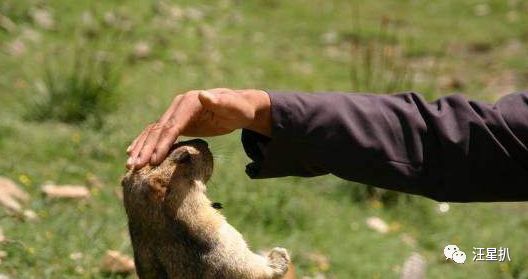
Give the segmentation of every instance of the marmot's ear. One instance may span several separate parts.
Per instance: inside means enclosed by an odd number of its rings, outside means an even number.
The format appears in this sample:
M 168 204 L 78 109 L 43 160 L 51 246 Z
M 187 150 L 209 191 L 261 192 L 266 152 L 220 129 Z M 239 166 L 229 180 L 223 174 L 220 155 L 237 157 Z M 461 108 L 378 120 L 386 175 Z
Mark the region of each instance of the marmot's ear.
M 133 177 L 130 172 L 126 174 L 121 180 L 121 186 L 126 187 L 124 186 L 130 185 L 133 180 Z
M 184 164 L 190 162 L 191 158 L 191 153 L 190 155 L 189 151 L 184 149 L 180 152 L 176 154 L 175 158 L 175 162 Z
M 150 194 L 150 197 L 154 200 L 159 201 L 163 201 L 167 191 L 167 189 L 164 185 L 164 183 L 162 179 L 158 177 L 156 177 L 148 179 L 148 186 Z

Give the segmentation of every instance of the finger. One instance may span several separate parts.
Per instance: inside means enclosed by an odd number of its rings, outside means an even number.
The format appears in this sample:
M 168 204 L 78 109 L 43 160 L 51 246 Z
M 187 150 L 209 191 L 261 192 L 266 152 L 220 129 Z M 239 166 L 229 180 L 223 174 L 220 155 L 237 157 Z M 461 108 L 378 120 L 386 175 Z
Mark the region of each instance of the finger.
M 145 140 L 142 147 L 137 155 L 135 163 L 135 167 L 139 169 L 146 165 L 150 160 L 150 159 L 158 141 L 162 131 L 164 124 L 158 122 L 152 126 L 149 130 L 148 135 Z
M 157 143 L 154 153 L 150 159 L 151 164 L 160 164 L 166 157 L 172 145 L 180 134 L 182 133 L 185 127 L 188 127 L 193 118 L 199 114 L 202 109 L 200 102 L 196 99 L 196 94 L 191 94 L 182 98 L 180 105 L 177 106 L 176 109 L 167 122 Z
M 127 168 L 132 168 L 135 164 L 136 159 L 138 154 L 139 153 L 148 134 L 148 132 L 152 124 L 148 125 L 146 129 L 136 138 L 134 145 L 131 150 L 127 162 Z
M 138 139 L 134 147 L 131 152 L 131 157 L 136 158 L 140 151 L 144 143 L 144 142 L 148 136 L 150 130 L 154 123 L 150 123 L 141 134 Z
M 136 147 L 138 143 L 138 142 L 142 137 L 143 136 L 147 136 L 144 134 L 148 131 L 148 127 L 152 124 L 148 124 L 150 125 L 142 131 L 141 132 L 132 142 L 128 147 L 127 146 L 126 152 L 129 156 L 130 157 L 132 153 L 132 152 Z
M 164 160 L 168 153 L 168 151 L 172 145 L 177 139 L 179 133 L 175 131 L 169 133 L 168 131 L 173 129 L 178 124 L 180 128 L 186 125 L 185 118 L 182 118 L 176 115 L 176 111 L 181 110 L 180 106 L 183 106 L 184 99 L 189 100 L 193 96 L 189 97 L 190 94 L 186 94 L 184 95 L 179 95 L 175 100 L 171 106 L 172 109 L 167 111 L 162 117 L 163 125 L 160 135 L 157 140 L 154 146 L 151 156 L 147 159 L 151 164 L 156 165 L 160 164 Z
M 131 153 L 134 148 L 135 144 L 136 145 L 139 138 L 143 132 L 141 132 L 140 135 L 137 136 L 127 148 L 126 151 L 126 153 L 130 156 Z
M 153 165 L 157 165 L 163 162 L 167 155 L 170 149 L 181 133 L 181 128 L 179 128 L 174 125 L 167 125 L 166 129 L 164 129 L 157 143 L 155 150 L 150 159 L 150 163 Z
M 127 165 L 133 166 L 137 168 L 142 168 L 145 164 L 141 160 L 138 155 L 144 154 L 145 152 L 149 153 L 149 150 L 142 151 L 146 142 L 149 138 L 156 137 L 156 135 L 150 135 L 151 132 L 155 124 L 151 124 L 146 128 L 140 136 L 136 139 L 134 143 L 134 147 L 131 148 L 129 162 L 127 162 Z M 177 95 L 173 100 L 171 104 L 159 120 L 156 125 L 163 126 L 164 124 L 169 118 L 171 116 L 178 105 L 182 98 L 182 95 Z

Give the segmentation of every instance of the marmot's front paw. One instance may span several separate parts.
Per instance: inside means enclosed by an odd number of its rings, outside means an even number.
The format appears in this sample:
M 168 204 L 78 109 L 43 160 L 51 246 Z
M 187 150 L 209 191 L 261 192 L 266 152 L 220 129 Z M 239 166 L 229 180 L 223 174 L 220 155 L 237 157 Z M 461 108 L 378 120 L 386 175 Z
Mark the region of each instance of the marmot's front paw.
M 290 262 L 290 258 L 288 253 L 286 249 L 278 247 L 272 249 L 268 255 L 269 263 L 270 267 L 274 270 L 274 278 L 279 278 L 285 274 L 288 270 L 288 266 Z

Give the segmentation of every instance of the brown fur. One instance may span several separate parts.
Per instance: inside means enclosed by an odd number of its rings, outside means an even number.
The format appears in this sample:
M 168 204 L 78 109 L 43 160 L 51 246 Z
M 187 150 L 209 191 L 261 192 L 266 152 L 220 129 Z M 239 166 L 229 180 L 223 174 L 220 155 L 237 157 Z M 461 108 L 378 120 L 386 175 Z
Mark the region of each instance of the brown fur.
M 212 207 L 210 201 L 206 196 L 206 183 L 212 173 L 213 167 L 212 155 L 204 141 L 199 139 L 175 144 L 169 156 L 161 165 L 154 167 L 148 166 L 138 171 L 129 171 L 122 181 L 125 207 L 129 221 L 129 229 L 133 247 L 138 276 L 145 279 L 156 278 L 169 278 L 174 279 L 195 278 L 234 279 L 241 278 L 254 279 L 282 278 L 287 271 L 290 260 L 287 251 L 282 248 L 275 248 L 265 257 L 252 253 L 241 235 L 227 223 L 224 217 Z

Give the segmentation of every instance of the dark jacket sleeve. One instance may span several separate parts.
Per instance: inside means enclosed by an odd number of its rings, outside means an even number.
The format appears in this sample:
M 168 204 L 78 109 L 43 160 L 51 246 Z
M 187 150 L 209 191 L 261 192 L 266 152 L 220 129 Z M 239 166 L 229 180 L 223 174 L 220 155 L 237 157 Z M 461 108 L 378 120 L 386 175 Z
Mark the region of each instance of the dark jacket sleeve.
M 242 140 L 245 151 L 253 161 L 247 165 L 246 172 L 252 178 L 264 178 L 288 176 L 316 176 L 330 173 L 342 178 L 375 186 L 424 196 L 441 201 L 469 202 L 474 201 L 528 201 L 528 94 L 514 94 L 505 96 L 495 104 L 487 104 L 468 100 L 460 95 L 447 96 L 429 104 L 417 93 L 386 95 L 325 93 L 317 94 L 269 93 L 271 98 L 272 128 L 271 138 L 244 129 L 242 133 Z

